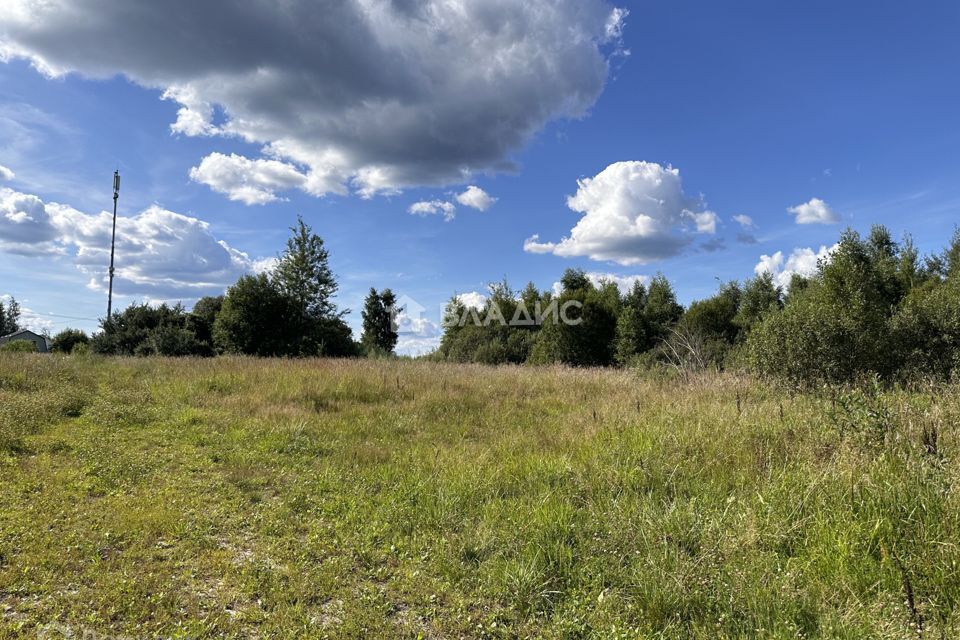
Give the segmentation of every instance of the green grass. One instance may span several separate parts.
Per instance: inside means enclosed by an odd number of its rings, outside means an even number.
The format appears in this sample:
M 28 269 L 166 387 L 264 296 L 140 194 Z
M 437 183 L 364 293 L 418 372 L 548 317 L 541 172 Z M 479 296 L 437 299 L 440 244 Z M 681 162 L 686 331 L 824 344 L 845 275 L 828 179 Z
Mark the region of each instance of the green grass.
M 390 361 L 127 360 L 0 354 L 0 636 L 258 637 L 545 638 L 951 638 L 960 634 L 960 515 L 957 462 L 960 397 L 957 386 L 909 392 L 865 388 L 841 393 L 792 395 L 740 377 L 716 376 L 690 381 L 653 380 L 627 371 L 478 367 Z

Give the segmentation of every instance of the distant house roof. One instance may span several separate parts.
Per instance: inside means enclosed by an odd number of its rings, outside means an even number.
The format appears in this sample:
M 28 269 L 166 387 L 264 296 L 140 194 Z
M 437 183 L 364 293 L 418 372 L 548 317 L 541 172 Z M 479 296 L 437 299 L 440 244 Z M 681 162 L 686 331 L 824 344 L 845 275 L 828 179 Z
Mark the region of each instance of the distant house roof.
M 0 336 L 0 343 L 10 342 L 19 337 L 30 338 L 38 338 L 43 340 L 45 345 L 49 348 L 49 341 L 47 337 L 30 330 L 24 329 L 4 336 Z
M 44 337 L 39 334 L 27 329 L 23 329 L 16 332 L 6 335 L 0 337 L 0 339 L 4 339 L 11 338 L 24 334 L 29 334 L 33 336 L 40 337 Z

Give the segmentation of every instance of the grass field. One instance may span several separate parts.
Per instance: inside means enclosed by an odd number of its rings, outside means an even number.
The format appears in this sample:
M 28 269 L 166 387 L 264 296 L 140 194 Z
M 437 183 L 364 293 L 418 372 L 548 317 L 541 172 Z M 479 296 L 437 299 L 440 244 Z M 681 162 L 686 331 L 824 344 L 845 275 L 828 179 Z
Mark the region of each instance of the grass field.
M 687 638 L 951 638 L 960 635 L 960 514 L 956 460 L 960 399 L 957 386 L 909 392 L 872 390 L 794 395 L 743 378 L 715 376 L 693 381 L 653 380 L 628 371 L 449 366 L 419 362 L 102 359 L 0 355 L 0 637 L 112 637 Z

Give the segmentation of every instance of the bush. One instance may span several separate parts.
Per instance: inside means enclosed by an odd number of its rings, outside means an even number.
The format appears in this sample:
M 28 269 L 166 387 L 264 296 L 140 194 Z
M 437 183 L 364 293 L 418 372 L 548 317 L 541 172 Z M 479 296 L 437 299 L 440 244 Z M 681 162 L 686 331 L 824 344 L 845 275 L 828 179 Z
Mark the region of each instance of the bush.
M 787 305 L 785 309 L 770 316 L 755 327 L 746 344 L 745 357 L 751 369 L 763 375 L 782 378 L 798 384 L 823 380 L 839 381 L 852 379 L 864 366 L 855 350 L 859 327 L 817 295 L 801 295 Z
M 228 290 L 214 325 L 213 334 L 217 348 L 223 352 L 263 356 L 274 356 L 291 355 L 291 346 L 295 339 L 284 320 L 298 313 L 291 300 L 282 294 L 265 273 L 242 277 Z
M 443 339 L 432 359 L 456 362 L 474 362 L 494 365 L 511 363 L 520 365 L 529 359 L 539 328 L 534 324 L 538 304 L 545 305 L 547 301 L 532 284 L 528 285 L 518 298 L 505 281 L 491 286 L 491 296 L 482 309 L 469 309 L 455 298 L 447 305 Z M 515 319 L 523 323 L 512 323 Z
M 577 366 L 605 366 L 613 363 L 618 314 L 622 303 L 615 284 L 605 284 L 598 289 L 585 279 L 581 281 L 568 271 L 563 278 L 568 282 L 577 282 L 579 288 L 573 289 L 570 284 L 556 300 L 558 313 L 548 315 L 531 350 L 530 361 L 534 364 L 562 363 Z
M 188 326 L 188 318 L 181 305 L 169 306 L 165 304 L 155 307 L 144 304 L 134 304 L 102 323 L 102 331 L 94 336 L 90 344 L 93 352 L 107 355 L 136 356 L 160 355 L 165 356 L 202 356 L 211 354 L 209 347 L 198 340 L 195 334 Z
M 741 305 L 742 291 L 735 282 L 723 286 L 718 294 L 705 300 L 694 302 L 680 320 L 678 330 L 667 337 L 668 351 L 672 354 L 671 361 L 676 361 L 680 353 L 686 354 L 681 359 L 690 360 L 689 364 L 695 364 L 702 368 L 708 365 L 723 366 L 728 350 L 737 342 L 740 330 L 735 322 Z
M 89 343 L 89 338 L 86 333 L 80 330 L 68 328 L 60 332 L 53 337 L 51 344 L 51 351 L 58 353 L 71 354 L 77 346 L 82 344 L 85 345 Z
M 960 369 L 960 282 L 953 280 L 945 283 L 929 282 L 911 292 L 893 318 L 891 325 L 891 332 L 903 373 L 908 376 L 933 376 L 945 379 L 949 378 L 954 370 Z
M 358 347 L 353 340 L 351 328 L 339 317 L 318 317 L 304 316 L 295 301 L 286 294 L 265 274 L 244 276 L 228 290 L 213 327 L 214 340 L 218 351 L 266 357 L 286 356 L 290 357 L 315 356 L 350 357 L 358 355 Z
M 33 342 L 25 340 L 17 340 L 0 345 L 0 352 L 9 353 L 37 353 L 37 347 Z
M 70 353 L 75 356 L 84 356 L 90 354 L 90 348 L 89 343 L 79 343 L 75 345 Z
M 823 381 L 838 382 L 851 380 L 861 375 L 874 373 L 886 378 L 896 372 L 899 366 L 897 351 L 891 343 L 890 317 L 904 293 L 900 268 L 910 268 L 908 262 L 899 259 L 899 250 L 882 228 L 875 228 L 868 240 L 863 240 L 856 232 L 846 231 L 830 260 L 819 266 L 819 270 L 802 291 L 792 292 L 783 311 L 772 313 L 754 327 L 747 341 L 746 358 L 754 370 L 762 374 L 804 383 Z

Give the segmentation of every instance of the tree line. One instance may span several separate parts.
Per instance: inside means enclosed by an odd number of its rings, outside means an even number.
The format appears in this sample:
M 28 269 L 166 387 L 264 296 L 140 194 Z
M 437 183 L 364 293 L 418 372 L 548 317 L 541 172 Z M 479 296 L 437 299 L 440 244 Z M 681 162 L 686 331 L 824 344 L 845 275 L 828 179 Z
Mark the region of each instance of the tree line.
M 213 356 L 219 354 L 241 354 L 263 357 L 353 357 L 369 353 L 392 354 L 398 338 L 389 325 L 392 319 L 381 314 L 368 320 L 364 309 L 364 334 L 358 344 L 344 318 L 348 311 L 339 310 L 333 299 L 339 287 L 329 265 L 329 254 L 322 239 L 300 218 L 274 268 L 267 272 L 243 276 L 222 295 L 200 298 L 189 313 L 181 306 L 136 304 L 102 321 L 100 331 L 91 338 L 91 350 L 99 354 L 137 356 Z M 388 289 L 381 293 L 372 290 L 366 307 L 393 303 L 393 295 Z
M 739 369 L 800 383 L 848 381 L 872 373 L 888 379 L 922 376 L 946 378 L 960 373 L 960 231 L 956 232 L 946 251 L 922 259 L 909 237 L 897 243 L 885 227 L 876 225 L 865 238 L 851 229 L 844 232 L 831 256 L 820 261 L 812 277 L 793 276 L 788 288 L 778 286 L 769 272 L 743 282 L 723 283 L 715 295 L 682 308 L 669 282 L 660 274 L 647 285 L 637 281 L 624 295 L 613 281 L 594 284 L 582 270 L 568 269 L 559 283 L 559 292 L 537 290 L 532 283 L 517 294 L 504 282 L 491 287 L 491 294 L 481 309 L 470 310 L 456 297 L 448 303 L 441 345 L 431 358 L 451 362 L 562 364 L 578 366 L 621 366 L 668 367 L 683 371 L 706 369 Z M 500 318 L 524 317 L 516 308 L 532 309 L 572 302 L 573 323 L 550 315 L 537 324 L 501 322 Z
M 580 269 L 567 269 L 556 291 L 540 291 L 531 283 L 517 293 L 505 281 L 491 286 L 489 296 L 480 308 L 471 308 L 454 296 L 445 309 L 441 344 L 425 358 L 437 361 L 500 364 L 552 364 L 670 368 L 686 372 L 705 369 L 738 369 L 800 383 L 848 381 L 869 373 L 889 379 L 920 376 L 948 378 L 960 373 L 960 229 L 942 253 L 922 257 L 908 236 L 898 243 L 884 226 L 874 226 L 866 238 L 851 229 L 844 232 L 835 248 L 810 277 L 794 275 L 788 287 L 780 287 L 769 272 L 744 281 L 723 283 L 715 295 L 682 307 L 669 281 L 661 274 L 622 293 L 615 282 L 594 282 Z M 182 306 L 135 304 L 104 319 L 93 338 L 71 328 L 54 337 L 52 349 L 67 352 L 80 348 L 107 355 L 213 356 L 221 353 L 269 357 L 345 357 L 393 355 L 398 339 L 396 297 L 391 290 L 370 289 L 361 312 L 364 331 L 357 341 L 333 300 L 338 288 L 323 241 L 300 218 L 272 271 L 242 277 L 222 295 L 201 298 L 188 313 Z M 0 335 L 19 329 L 19 305 L 13 300 L 0 308 Z
M 242 354 L 264 357 L 352 357 L 366 354 L 391 355 L 399 338 L 392 324 L 395 297 L 389 289 L 378 292 L 372 289 L 364 310 L 364 332 L 360 342 L 355 342 L 350 328 L 343 319 L 348 312 L 339 310 L 332 299 L 339 287 L 329 265 L 329 255 L 323 241 L 299 218 L 275 267 L 268 272 L 243 276 L 222 295 L 200 298 L 189 312 L 181 305 L 135 303 L 101 321 L 100 330 L 91 337 L 79 330 L 67 329 L 52 337 L 51 351 L 67 353 L 88 350 L 98 354 L 122 356 L 212 356 L 220 354 Z M 0 335 L 17 331 L 20 308 L 14 299 L 5 309 L 0 303 Z

